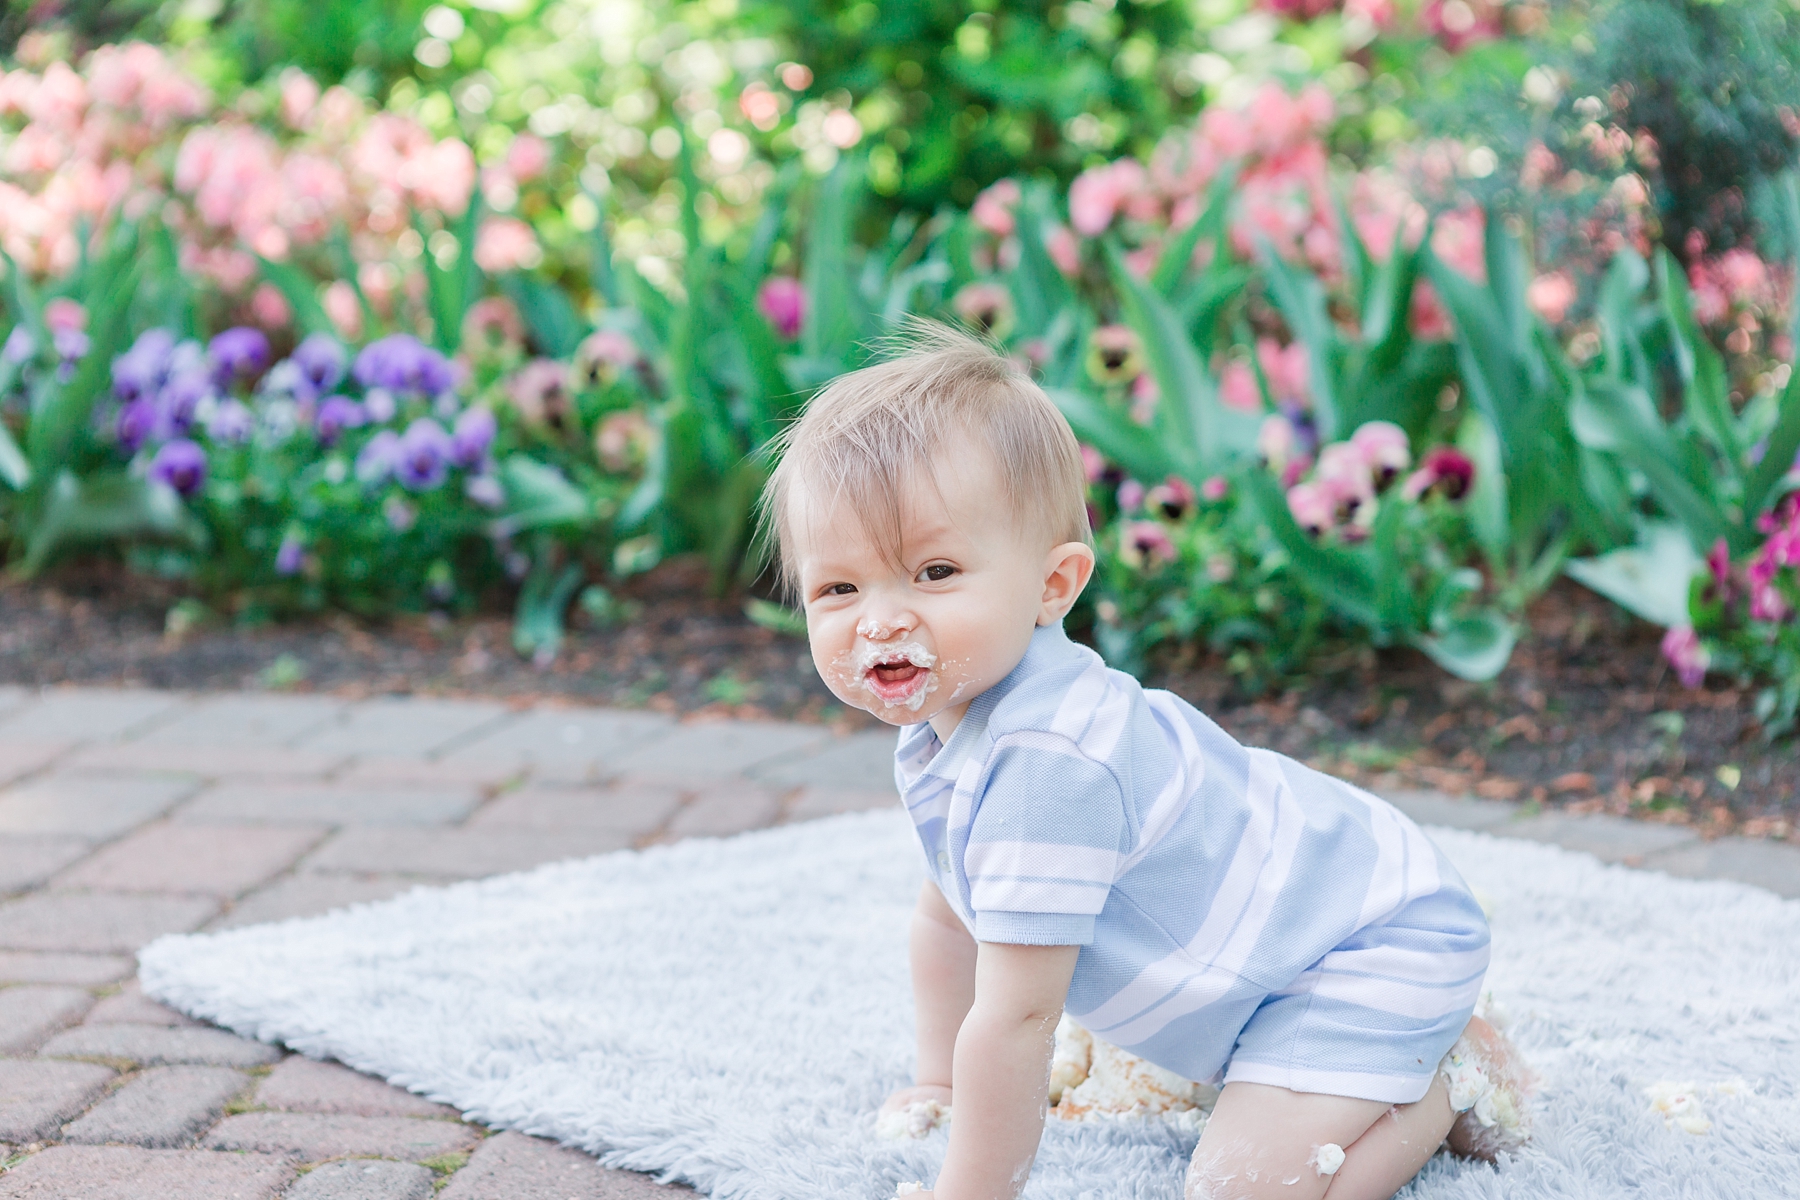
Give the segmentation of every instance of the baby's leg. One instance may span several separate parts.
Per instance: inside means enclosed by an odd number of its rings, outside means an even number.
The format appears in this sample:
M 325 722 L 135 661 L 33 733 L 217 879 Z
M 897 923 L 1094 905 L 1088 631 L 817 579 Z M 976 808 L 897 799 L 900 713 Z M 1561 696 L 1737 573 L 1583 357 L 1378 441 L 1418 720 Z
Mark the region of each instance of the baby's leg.
M 1276 1086 L 1239 1082 L 1226 1085 L 1198 1145 L 1187 1177 L 1186 1200 L 1322 1200 L 1385 1200 L 1412 1178 L 1441 1144 L 1453 1118 L 1441 1077 L 1422 1100 L 1398 1107 L 1375 1101 L 1291 1091 Z M 1328 1147 L 1337 1147 L 1343 1154 L 1339 1160 Z M 1319 1167 L 1336 1168 L 1334 1173 L 1322 1174 Z

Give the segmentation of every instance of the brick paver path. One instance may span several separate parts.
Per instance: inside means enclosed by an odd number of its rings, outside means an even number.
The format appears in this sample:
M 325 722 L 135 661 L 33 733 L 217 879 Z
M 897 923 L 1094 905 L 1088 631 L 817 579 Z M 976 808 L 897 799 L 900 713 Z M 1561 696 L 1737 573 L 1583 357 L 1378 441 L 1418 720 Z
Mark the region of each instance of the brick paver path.
M 836 736 L 818 727 L 773 723 L 687 723 L 648 713 L 424 699 L 341 700 L 323 697 L 70 689 L 39 693 L 0 688 L 0 1164 L 0 1200 L 429 1200 L 661 1200 L 676 1191 L 544 1142 L 463 1123 L 455 1112 L 334 1064 L 313 1062 L 188 1020 L 140 996 L 133 980 L 135 951 L 157 936 L 317 913 L 347 903 L 384 898 L 416 884 L 455 881 L 679 837 L 720 835 L 895 802 L 890 783 L 891 733 Z M 1560 842 L 1618 861 L 1694 876 L 1728 876 L 1800 896 L 1800 847 L 1726 839 L 1706 843 L 1684 828 L 1608 819 L 1523 815 L 1504 805 L 1413 792 L 1392 797 L 1421 820 Z

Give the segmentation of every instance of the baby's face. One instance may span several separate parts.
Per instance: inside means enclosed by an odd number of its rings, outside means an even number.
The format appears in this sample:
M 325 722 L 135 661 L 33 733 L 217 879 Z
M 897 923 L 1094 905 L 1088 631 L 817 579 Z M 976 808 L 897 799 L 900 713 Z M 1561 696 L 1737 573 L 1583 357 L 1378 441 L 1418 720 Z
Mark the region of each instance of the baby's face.
M 946 741 L 972 699 L 1005 677 L 1022 659 L 1037 623 L 1060 618 L 1066 604 L 1046 612 L 1046 575 L 1056 551 L 1015 530 L 995 465 L 987 453 L 967 447 L 936 466 L 936 488 L 926 473 L 904 496 L 902 560 L 896 565 L 864 533 L 855 517 L 796 488 L 790 524 L 814 663 L 837 698 L 897 726 L 929 720 Z

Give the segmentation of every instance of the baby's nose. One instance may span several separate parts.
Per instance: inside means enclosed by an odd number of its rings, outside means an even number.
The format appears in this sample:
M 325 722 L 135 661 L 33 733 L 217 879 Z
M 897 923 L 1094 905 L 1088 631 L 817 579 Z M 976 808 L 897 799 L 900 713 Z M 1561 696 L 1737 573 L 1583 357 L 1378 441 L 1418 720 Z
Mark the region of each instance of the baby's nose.
M 885 641 L 910 631 L 910 621 L 901 615 L 887 619 L 865 618 L 859 622 L 856 628 L 857 635 L 873 641 Z

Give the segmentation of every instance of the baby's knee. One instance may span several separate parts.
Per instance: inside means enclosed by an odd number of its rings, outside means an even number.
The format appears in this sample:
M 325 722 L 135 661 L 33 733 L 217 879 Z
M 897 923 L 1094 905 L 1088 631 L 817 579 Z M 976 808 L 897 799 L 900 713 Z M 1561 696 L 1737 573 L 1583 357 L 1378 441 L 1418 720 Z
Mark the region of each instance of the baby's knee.
M 1324 1194 L 1331 1175 L 1343 1161 L 1343 1153 L 1335 1146 L 1320 1148 L 1326 1152 L 1322 1159 L 1317 1148 L 1311 1160 L 1282 1163 L 1267 1147 L 1258 1152 L 1247 1146 L 1202 1147 L 1198 1149 L 1189 1164 L 1183 1200 L 1315 1200 Z

